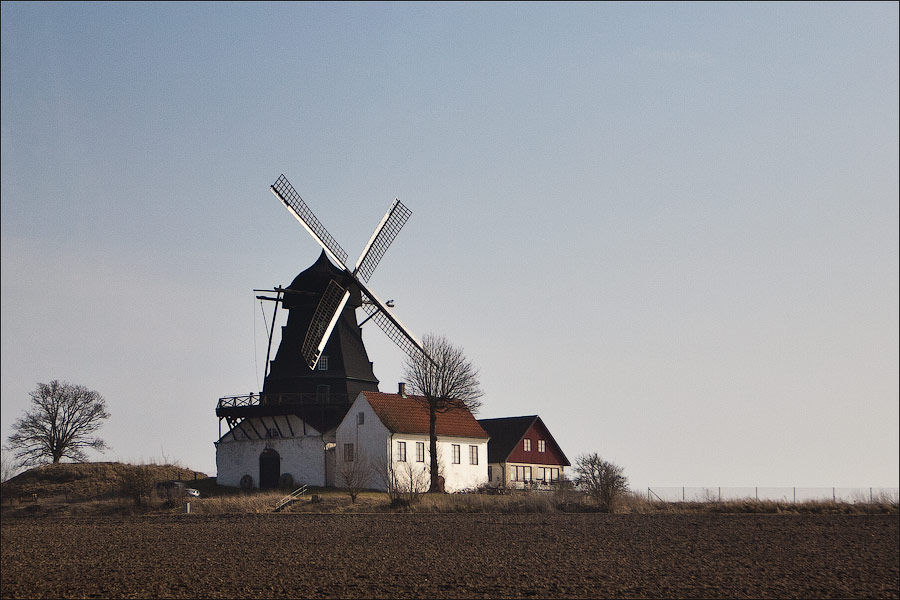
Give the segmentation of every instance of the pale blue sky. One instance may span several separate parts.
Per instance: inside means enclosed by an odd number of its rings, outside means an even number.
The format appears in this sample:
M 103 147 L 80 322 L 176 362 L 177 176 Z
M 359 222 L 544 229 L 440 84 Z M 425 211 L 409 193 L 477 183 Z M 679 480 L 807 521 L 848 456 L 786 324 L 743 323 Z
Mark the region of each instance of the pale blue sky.
M 2 3 L 2 436 L 22 413 L 37 382 L 63 379 L 93 387 L 106 396 L 112 416 L 103 430 L 113 460 L 174 460 L 214 475 L 217 397 L 258 391 L 265 354 L 264 324 L 252 288 L 285 285 L 318 257 L 318 247 L 267 190 L 284 173 L 353 260 L 396 195 L 414 214 L 372 278 L 373 288 L 415 333 L 439 332 L 463 347 L 482 372 L 485 417 L 540 414 L 570 458 L 595 451 L 621 465 L 635 485 L 898 486 L 898 5 L 894 3 L 504 4 L 42 4 Z M 364 336 L 384 391 L 393 391 L 402 373 L 402 354 L 368 325 Z

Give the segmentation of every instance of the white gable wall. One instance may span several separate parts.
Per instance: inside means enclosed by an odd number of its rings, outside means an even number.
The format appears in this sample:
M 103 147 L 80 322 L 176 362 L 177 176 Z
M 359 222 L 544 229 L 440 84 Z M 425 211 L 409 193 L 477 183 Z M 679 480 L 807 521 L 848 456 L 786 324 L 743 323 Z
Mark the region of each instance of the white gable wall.
M 336 475 L 333 483 L 340 488 L 342 484 L 338 474 L 344 461 L 345 445 L 349 443 L 354 445 L 354 459 L 365 458 L 373 469 L 383 470 L 387 456 L 390 433 L 379 419 L 364 395 L 360 394 L 354 402 L 335 432 L 335 469 Z M 386 487 L 378 473 L 373 473 L 368 488 L 385 491 Z M 359 413 L 363 413 L 363 423 L 359 423 Z
M 326 480 L 324 442 L 321 434 L 298 418 L 292 415 L 276 417 L 280 433 L 284 436 L 259 439 L 258 435 L 265 436 L 267 431 L 273 428 L 273 417 L 247 419 L 242 425 L 243 429 L 236 427 L 223 435 L 216 445 L 217 484 L 238 487 L 244 474 L 252 476 L 254 488 L 259 486 L 259 457 L 266 448 L 274 450 L 280 455 L 280 470 L 282 474 L 291 473 L 296 485 L 325 486 Z M 291 429 L 295 435 L 291 436 Z

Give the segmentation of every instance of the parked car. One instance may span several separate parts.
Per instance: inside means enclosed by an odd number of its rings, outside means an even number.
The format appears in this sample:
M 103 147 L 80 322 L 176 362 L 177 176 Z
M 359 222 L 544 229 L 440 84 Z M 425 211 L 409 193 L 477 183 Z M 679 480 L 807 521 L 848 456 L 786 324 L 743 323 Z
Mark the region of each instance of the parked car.
M 201 495 L 200 494 L 199 490 L 192 488 L 185 488 L 184 493 L 188 496 L 194 497 L 198 497 Z

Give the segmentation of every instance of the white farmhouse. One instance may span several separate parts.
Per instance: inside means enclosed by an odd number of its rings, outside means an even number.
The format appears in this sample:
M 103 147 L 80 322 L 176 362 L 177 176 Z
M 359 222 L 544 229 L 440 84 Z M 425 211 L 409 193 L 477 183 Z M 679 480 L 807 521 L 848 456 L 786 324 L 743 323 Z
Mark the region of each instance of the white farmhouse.
M 337 428 L 335 437 L 336 443 L 335 471 L 339 472 L 351 462 L 363 460 L 383 472 L 385 466 L 390 465 L 396 473 L 418 476 L 427 482 L 430 462 L 429 445 L 429 413 L 422 397 L 406 395 L 401 389 L 399 394 L 364 391 L 359 394 L 345 417 Z M 444 491 L 456 492 L 484 485 L 488 480 L 488 435 L 467 408 L 461 407 L 437 415 L 436 425 L 439 471 L 444 480 Z M 375 474 L 368 487 L 384 491 L 387 487 L 384 478 Z

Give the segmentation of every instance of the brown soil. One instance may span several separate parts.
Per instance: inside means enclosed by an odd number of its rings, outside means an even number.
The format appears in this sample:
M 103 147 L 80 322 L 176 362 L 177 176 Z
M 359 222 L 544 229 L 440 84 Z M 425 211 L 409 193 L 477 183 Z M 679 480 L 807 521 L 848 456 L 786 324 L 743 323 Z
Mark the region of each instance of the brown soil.
M 900 518 L 896 515 L 724 515 L 669 514 L 625 515 L 577 514 L 242 514 L 238 515 L 157 515 L 126 517 L 3 518 L 0 593 L 4 598 L 39 597 L 339 597 L 343 598 L 452 597 L 877 597 L 898 598 L 900 585 Z

